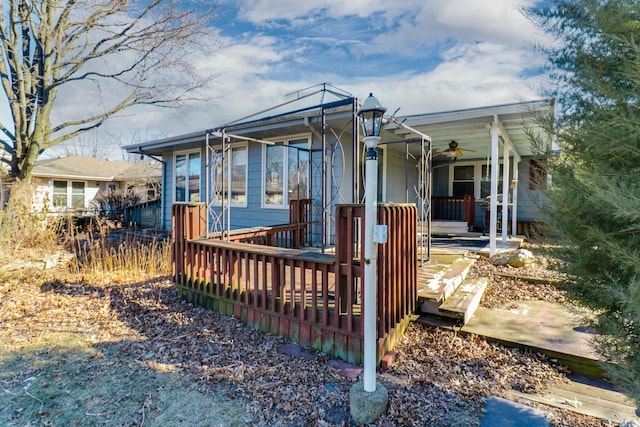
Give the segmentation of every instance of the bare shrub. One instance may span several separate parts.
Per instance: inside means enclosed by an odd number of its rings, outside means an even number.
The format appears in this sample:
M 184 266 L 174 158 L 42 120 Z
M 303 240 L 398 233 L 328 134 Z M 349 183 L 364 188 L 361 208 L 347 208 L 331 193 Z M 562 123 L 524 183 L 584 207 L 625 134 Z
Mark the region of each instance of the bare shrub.
M 5 210 L 0 212 L 0 252 L 6 255 L 14 254 L 22 249 L 36 249 L 49 247 L 56 242 L 56 232 L 58 225 L 55 221 L 50 224 L 47 220 L 47 209 L 48 203 L 45 199 L 44 207 L 41 211 L 34 212 L 32 208 L 33 190 L 29 183 L 18 181 L 11 186 L 11 196 Z
M 131 189 L 120 189 L 116 190 L 109 190 L 98 193 L 94 200 L 99 206 L 101 215 L 111 219 L 122 219 L 124 212 L 124 208 L 130 206 L 134 205 L 140 202 L 140 197 L 136 192 Z

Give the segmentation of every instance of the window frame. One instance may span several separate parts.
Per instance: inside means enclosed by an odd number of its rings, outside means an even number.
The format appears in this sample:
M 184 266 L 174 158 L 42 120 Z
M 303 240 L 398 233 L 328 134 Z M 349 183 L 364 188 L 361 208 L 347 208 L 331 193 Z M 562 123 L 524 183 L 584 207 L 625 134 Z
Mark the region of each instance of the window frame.
M 457 161 L 449 164 L 448 193 L 449 197 L 453 195 L 454 174 L 454 168 L 457 166 L 474 166 L 474 176 L 473 180 L 474 186 L 474 192 L 473 197 L 477 200 L 482 200 L 481 193 L 482 189 L 481 187 L 483 182 L 488 182 L 483 180 L 482 170 L 487 164 L 486 160 L 478 160 L 474 161 Z M 503 161 L 499 161 L 499 169 L 498 192 L 500 194 L 502 190 L 503 170 L 504 170 Z M 471 180 L 465 180 L 459 182 L 471 182 Z
M 188 184 L 190 180 L 189 171 L 189 166 L 190 156 L 196 154 L 199 156 L 198 178 L 198 198 L 197 202 L 202 202 L 203 198 L 202 179 L 202 162 L 203 158 L 201 149 L 195 150 L 187 150 L 174 152 L 173 159 L 173 200 L 177 203 L 194 203 L 197 201 L 191 201 L 191 196 Z M 185 155 L 186 176 L 185 174 L 184 200 L 178 200 L 178 166 L 177 168 L 178 157 Z
M 240 142 L 229 144 L 228 149 L 232 150 L 231 151 L 231 159 L 233 159 L 233 150 L 240 148 L 245 148 L 246 152 L 245 174 L 244 181 L 245 199 L 243 203 L 231 202 L 231 198 L 228 198 L 229 202 L 229 206 L 234 207 L 244 208 L 248 207 L 248 187 L 249 163 L 249 146 L 248 142 Z M 213 179 L 211 183 L 211 204 L 214 206 L 222 206 L 222 200 L 218 201 L 215 200 L 215 194 L 214 190 L 215 178 L 216 171 L 214 169 L 212 162 L 211 172 Z M 231 179 L 233 182 L 233 166 L 230 170 L 232 174 Z
M 310 174 L 311 156 L 311 146 L 312 142 L 310 134 L 301 134 L 297 135 L 293 135 L 282 138 L 272 139 L 274 145 L 263 144 L 262 150 L 261 189 L 261 208 L 268 209 L 289 209 L 289 199 L 289 144 L 299 144 L 306 140 L 306 148 L 303 150 L 308 150 L 309 156 L 307 167 L 307 193 L 305 198 L 310 197 L 310 188 L 309 183 L 311 178 Z M 283 200 L 282 204 L 266 204 L 267 175 L 267 149 L 276 145 L 284 147 L 282 158 L 282 171 L 283 187 L 282 192 Z
M 50 183 L 50 188 L 52 189 L 51 208 L 55 210 L 72 209 L 77 209 L 82 210 L 87 208 L 87 181 L 58 179 L 52 179 Z M 64 198 L 65 202 L 64 205 L 56 205 L 56 195 L 62 197 L 62 192 L 55 192 L 55 185 L 56 182 L 65 184 L 65 189 Z M 78 206 L 74 206 L 74 199 L 82 195 L 82 203 Z M 77 188 L 74 189 L 74 184 L 82 185 L 82 193 L 76 192 Z

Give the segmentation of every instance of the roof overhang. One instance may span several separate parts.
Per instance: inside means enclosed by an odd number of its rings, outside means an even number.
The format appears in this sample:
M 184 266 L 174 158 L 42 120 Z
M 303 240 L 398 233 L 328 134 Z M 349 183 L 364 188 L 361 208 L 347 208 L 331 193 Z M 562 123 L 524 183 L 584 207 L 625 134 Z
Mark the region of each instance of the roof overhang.
M 83 175 L 67 174 L 45 173 L 36 173 L 32 173 L 32 177 L 38 178 L 49 179 L 59 179 L 81 181 L 98 181 L 107 182 L 118 181 L 115 176 L 97 176 Z
M 552 100 L 532 101 L 428 114 L 407 116 L 399 119 L 411 127 L 431 137 L 433 152 L 439 152 L 447 149 L 450 141 L 456 141 L 463 152 L 462 160 L 484 159 L 488 157 L 491 144 L 491 127 L 496 120 L 502 139 L 511 144 L 518 157 L 525 156 L 530 156 L 534 154 L 530 136 L 531 132 L 541 134 L 543 131 L 539 122 L 541 118 L 549 114 L 553 114 L 554 104 Z M 391 123 L 385 127 L 383 134 L 383 141 L 414 139 L 416 135 L 404 128 Z M 500 144 L 501 155 L 504 144 Z
M 347 126 L 353 119 L 355 108 L 355 98 L 348 98 L 341 100 L 301 109 L 282 114 L 244 122 L 225 125 L 188 134 L 138 144 L 134 144 L 123 147 L 128 153 L 141 153 L 153 155 L 161 155 L 166 152 L 195 149 L 203 147 L 206 141 L 207 133 L 214 138 L 219 138 L 219 132 L 223 130 L 227 133 L 262 140 L 276 139 L 288 135 L 307 133 L 313 129 L 321 130 L 323 117 L 335 127 Z

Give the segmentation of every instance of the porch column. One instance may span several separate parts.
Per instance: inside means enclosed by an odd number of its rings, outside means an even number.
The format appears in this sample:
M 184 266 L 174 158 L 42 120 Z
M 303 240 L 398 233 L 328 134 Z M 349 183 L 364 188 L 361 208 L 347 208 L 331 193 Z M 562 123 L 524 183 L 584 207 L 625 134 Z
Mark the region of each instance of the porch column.
M 518 188 L 519 180 L 518 178 L 519 174 L 518 170 L 519 166 L 518 158 L 514 158 L 513 179 L 511 188 L 512 192 L 512 236 L 517 235 L 517 222 L 518 192 Z
M 497 115 L 494 115 L 494 120 L 491 126 L 491 171 L 490 194 L 490 226 L 489 230 L 490 244 L 490 256 L 495 255 L 496 251 L 497 212 L 498 176 L 498 156 L 499 128 Z
M 503 175 L 502 198 L 502 226 L 501 231 L 503 244 L 507 242 L 508 234 L 508 223 L 509 201 L 510 174 L 510 144 L 506 141 L 503 142 Z

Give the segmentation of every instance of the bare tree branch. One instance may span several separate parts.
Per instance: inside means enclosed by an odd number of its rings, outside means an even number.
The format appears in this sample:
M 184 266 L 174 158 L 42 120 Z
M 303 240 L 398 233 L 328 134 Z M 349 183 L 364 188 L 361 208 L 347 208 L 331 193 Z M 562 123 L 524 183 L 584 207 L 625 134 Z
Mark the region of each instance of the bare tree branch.
M 213 76 L 199 76 L 190 60 L 189 53 L 199 52 L 205 37 L 210 37 L 208 23 L 213 11 L 206 1 L 150 0 L 0 0 L 0 45 L 3 54 L 0 60 L 0 85 L 8 103 L 12 122 L 0 128 L 10 141 L 0 143 L 0 157 L 9 158 L 10 175 L 19 179 L 27 179 L 39 155 L 43 150 L 97 128 L 120 112 L 136 105 L 177 106 L 186 101 L 198 99 L 198 91 L 210 84 Z M 94 93 L 86 96 L 86 106 L 74 118 L 59 111 L 57 97 L 88 88 Z

